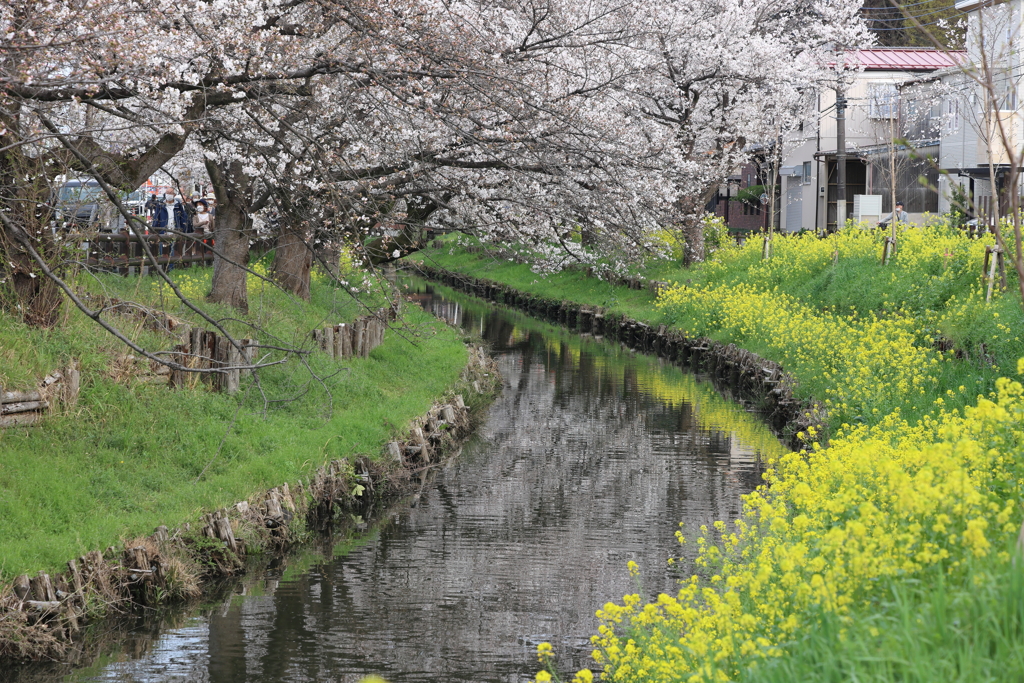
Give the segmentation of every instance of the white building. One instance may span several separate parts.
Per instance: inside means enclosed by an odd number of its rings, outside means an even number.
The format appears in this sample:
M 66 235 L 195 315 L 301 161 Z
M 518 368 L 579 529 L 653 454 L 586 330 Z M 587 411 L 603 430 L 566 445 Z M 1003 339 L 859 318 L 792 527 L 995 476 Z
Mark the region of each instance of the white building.
M 902 201 L 912 220 L 919 220 L 924 213 L 941 211 L 938 168 L 941 107 L 930 92 L 919 97 L 902 87 L 953 67 L 963 54 L 916 48 L 881 48 L 856 51 L 846 56 L 850 68 L 845 71 L 846 165 L 846 216 L 874 222 L 891 211 L 892 198 L 891 179 L 895 175 L 896 201 Z M 837 91 L 831 88 L 818 94 L 815 114 L 801 128 L 795 139 L 786 145 L 781 171 L 781 230 L 829 229 L 835 226 L 837 211 Z M 909 145 L 892 146 L 894 138 L 909 141 Z M 929 179 L 931 188 L 917 182 L 922 175 Z M 855 202 L 856 196 L 869 197 Z
M 971 202 L 973 212 L 985 223 L 1006 212 L 1006 202 L 997 208 L 992 197 L 1002 195 L 1010 165 L 1006 148 L 999 130 L 1001 124 L 1011 148 L 1020 149 L 1022 139 L 1022 117 L 1019 93 L 1024 55 L 1021 39 L 1024 4 L 1021 0 L 958 0 L 954 7 L 968 13 L 966 62 L 964 66 L 975 74 L 973 78 L 964 73 L 964 68 L 951 68 L 941 74 L 940 90 L 945 118 L 942 134 L 940 164 L 952 182 L 958 183 Z M 990 83 L 990 87 L 982 88 L 974 78 Z

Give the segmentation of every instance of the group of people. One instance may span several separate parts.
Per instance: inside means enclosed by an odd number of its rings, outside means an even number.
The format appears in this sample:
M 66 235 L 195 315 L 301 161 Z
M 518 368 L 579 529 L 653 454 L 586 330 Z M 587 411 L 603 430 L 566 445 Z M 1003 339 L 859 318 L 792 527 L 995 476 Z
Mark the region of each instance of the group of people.
M 205 254 L 207 247 L 212 245 L 215 210 L 212 200 L 204 199 L 197 194 L 193 195 L 190 201 L 185 202 L 180 194 L 165 193 L 162 198 L 154 192 L 147 201 L 145 207 L 152 231 L 161 235 L 171 232 L 197 235 L 193 239 L 185 242 L 179 252 L 173 239 L 166 246 L 162 240 L 158 245 L 158 255 L 163 256 L 166 248 L 169 258 L 194 256 L 199 252 Z M 175 266 L 169 263 L 168 271 Z
M 155 193 L 150 196 L 145 206 L 152 230 L 160 234 L 170 231 L 185 233 L 213 234 L 215 207 L 211 205 L 213 200 L 203 199 L 197 194 L 193 195 L 190 201 L 184 201 L 181 195 L 166 194 L 161 198 Z

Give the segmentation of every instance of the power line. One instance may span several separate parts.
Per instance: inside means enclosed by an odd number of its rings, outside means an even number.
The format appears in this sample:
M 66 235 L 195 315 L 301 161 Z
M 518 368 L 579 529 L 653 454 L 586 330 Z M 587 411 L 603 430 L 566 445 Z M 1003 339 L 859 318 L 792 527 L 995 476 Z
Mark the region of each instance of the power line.
M 906 8 L 928 4 L 932 4 L 936 0 L 921 0 L 918 2 L 893 5 L 885 7 L 862 7 L 860 11 L 877 11 L 890 10 L 902 11 Z M 954 9 L 954 7 L 949 7 L 945 9 Z
M 936 25 L 948 20 L 943 18 L 932 22 L 916 24 L 912 24 L 906 27 L 892 28 L 869 28 L 870 31 L 904 31 L 916 28 L 920 26 L 929 26 Z

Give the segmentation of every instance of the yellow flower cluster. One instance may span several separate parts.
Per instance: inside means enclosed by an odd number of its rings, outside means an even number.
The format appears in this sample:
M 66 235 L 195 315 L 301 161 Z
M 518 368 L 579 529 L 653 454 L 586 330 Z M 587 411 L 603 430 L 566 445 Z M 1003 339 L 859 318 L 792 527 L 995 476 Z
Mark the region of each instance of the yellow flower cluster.
M 886 229 L 849 228 L 822 239 L 811 233 L 774 238 L 771 259 L 761 259 L 763 237 L 752 238 L 741 248 L 716 251 L 711 262 L 704 266 L 703 273 L 713 281 L 740 268 L 744 280 L 760 288 L 770 288 L 788 281 L 806 280 L 818 274 L 825 268 L 848 259 L 881 260 L 884 240 L 890 233 Z M 994 238 L 971 239 L 961 232 L 951 230 L 943 220 L 935 220 L 922 227 L 906 225 L 899 232 L 891 277 L 900 269 L 912 271 L 918 280 L 906 295 L 912 299 L 914 294 L 943 282 L 952 283 L 962 279 L 967 272 L 979 272 L 986 246 L 994 243 Z
M 882 318 L 872 314 L 863 318 L 831 312 L 818 312 L 777 289 L 762 291 L 749 284 L 742 283 L 733 286 L 675 287 L 663 292 L 657 305 L 664 309 L 684 309 L 689 316 L 699 319 L 697 334 L 719 333 L 740 346 L 753 342 L 768 350 L 767 354 L 806 382 L 810 380 L 826 386 L 826 408 L 842 421 L 861 421 L 874 410 L 900 405 L 908 397 L 925 393 L 925 385 L 937 383 L 933 370 L 943 360 L 942 355 L 920 342 L 930 343 L 918 321 L 911 317 L 898 316 Z
M 264 291 L 269 284 L 264 278 L 272 278 L 272 274 L 265 260 L 260 260 L 250 264 L 248 268 L 261 277 L 248 276 L 246 280 L 247 291 L 248 297 L 255 298 Z
M 204 299 L 210 292 L 210 268 L 194 268 L 172 270 L 169 275 L 183 295 L 191 300 L 198 301 Z M 176 296 L 169 285 L 161 280 L 157 282 L 157 296 L 172 299 Z
M 597 614 L 603 623 L 594 642 L 607 679 L 617 681 L 728 681 L 757 658 L 782 654 L 782 646 L 821 609 L 841 613 L 868 597 L 879 578 L 921 575 L 928 571 L 959 572 L 971 558 L 990 554 L 995 540 L 1015 531 L 1020 521 L 1016 501 L 1021 499 L 1024 477 L 1016 456 L 1024 447 L 1024 390 L 1019 382 L 1002 379 L 993 400 L 982 399 L 964 415 L 945 412 L 912 426 L 894 413 L 875 426 L 855 428 L 822 450 L 784 455 L 767 477 L 770 482 L 745 498 L 745 514 L 731 533 L 719 522 L 720 544 L 709 542 L 709 529 L 701 528 L 698 565 L 711 577 L 708 582 L 692 576 L 674 596 L 663 594 L 646 606 L 638 595 L 626 595 L 622 605 L 609 603 Z
M 824 611 L 842 615 L 868 602 L 880 580 L 925 577 L 939 572 L 963 576 L 973 559 L 998 553 L 1020 525 L 1024 483 L 1024 387 L 1004 377 L 993 394 L 960 411 L 947 409 L 941 399 L 926 407 L 920 398 L 936 388 L 950 359 L 932 346 L 934 330 L 970 314 L 997 330 L 998 342 L 1020 342 L 1010 325 L 1000 325 L 997 311 L 982 305 L 980 288 L 959 300 L 952 298 L 941 313 L 915 305 L 914 297 L 979 278 L 985 242 L 967 239 L 939 225 L 902 231 L 888 278 L 903 278 L 899 291 L 876 313 L 816 308 L 783 291 L 784 283 L 814 277 L 844 258 L 880 259 L 883 232 L 853 229 L 823 240 L 812 236 L 777 239 L 772 260 L 761 260 L 760 240 L 750 240 L 745 247 L 720 251 L 704 271 L 704 285 L 671 288 L 661 294 L 659 307 L 687 324 L 690 335 L 710 334 L 756 349 L 779 361 L 802 381 L 820 387 L 832 420 L 844 423 L 827 446 L 779 456 L 764 485 L 744 499 L 744 514 L 731 528 L 721 522 L 696 534 L 699 575 L 686 580 L 675 595 L 662 594 L 646 605 L 640 595 L 626 595 L 621 604 L 608 603 L 597 614 L 603 623 L 593 641 L 606 681 L 731 681 L 760 659 L 778 655 Z

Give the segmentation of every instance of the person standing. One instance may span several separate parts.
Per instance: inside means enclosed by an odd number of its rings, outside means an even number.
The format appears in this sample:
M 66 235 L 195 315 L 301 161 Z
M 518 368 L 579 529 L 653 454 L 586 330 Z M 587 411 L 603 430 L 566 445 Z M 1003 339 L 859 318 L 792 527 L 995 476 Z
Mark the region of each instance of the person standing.
M 158 200 L 156 192 L 151 193 L 144 206 L 145 215 L 152 220 L 158 208 L 162 204 Z
M 212 232 L 211 220 L 211 216 L 209 212 L 209 206 L 206 200 L 200 199 L 195 202 L 195 207 L 196 213 L 193 222 L 195 231 L 204 235 Z
M 166 229 L 168 225 L 169 215 L 167 202 L 158 201 L 155 194 L 151 196 L 152 207 L 148 207 L 151 211 L 151 226 L 154 232 L 163 233 Z
M 195 203 L 194 230 L 203 239 L 203 244 L 208 246 L 210 237 L 212 237 L 212 218 L 209 209 L 208 203 L 202 199 L 198 199 Z M 202 249 L 203 254 L 206 254 L 205 246 Z
M 165 194 L 163 202 L 157 201 L 153 209 L 152 222 L 152 231 L 157 234 L 162 235 L 166 233 L 169 228 L 173 213 L 173 196 Z M 157 256 L 163 256 L 165 247 L 164 241 L 157 242 Z M 172 241 L 170 254 L 173 255 L 173 243 Z
M 174 228 L 177 232 L 186 233 L 192 233 L 194 229 L 191 215 L 179 194 L 174 197 L 173 210 Z
M 176 195 L 174 199 L 173 214 L 174 228 L 177 233 L 183 233 L 187 235 L 194 232 L 194 227 L 192 219 L 193 206 L 183 201 L 182 195 Z M 190 255 L 192 252 L 192 241 L 186 237 L 185 240 L 180 242 L 182 246 L 178 253 L 182 256 Z M 172 245 L 172 256 L 174 250 Z

